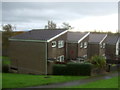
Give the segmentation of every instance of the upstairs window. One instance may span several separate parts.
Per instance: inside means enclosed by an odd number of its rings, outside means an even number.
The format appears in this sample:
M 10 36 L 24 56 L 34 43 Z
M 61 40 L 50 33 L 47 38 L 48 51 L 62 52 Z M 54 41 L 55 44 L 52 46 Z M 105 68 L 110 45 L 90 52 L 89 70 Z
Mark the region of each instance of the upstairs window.
M 103 43 L 103 47 L 104 49 L 106 44 L 104 43 Z
M 60 48 L 64 47 L 64 42 L 65 41 L 61 40 L 59 41 L 58 42 L 58 48 Z
M 100 44 L 100 48 L 103 48 L 103 46 L 104 45 Z
M 52 47 L 56 47 L 56 41 L 52 41 Z
M 87 48 L 87 42 L 84 42 L 84 48 Z
M 83 43 L 81 41 L 80 46 L 80 48 L 83 48 Z

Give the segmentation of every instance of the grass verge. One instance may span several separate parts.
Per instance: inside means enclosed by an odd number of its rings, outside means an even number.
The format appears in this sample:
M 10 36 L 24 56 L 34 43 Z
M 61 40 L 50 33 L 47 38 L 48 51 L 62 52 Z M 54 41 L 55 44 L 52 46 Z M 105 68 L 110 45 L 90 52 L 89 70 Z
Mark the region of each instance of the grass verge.
M 88 76 L 50 76 L 50 78 L 45 78 L 44 79 L 45 75 L 34 75 L 20 74 L 5 73 L 3 73 L 2 76 L 2 88 L 21 88 L 35 86 L 43 85 L 55 83 L 64 82 L 70 81 L 83 79 L 84 78 L 88 78 Z
M 69 88 L 118 88 L 118 77 L 114 77 L 112 78 L 103 80 L 99 80 L 94 82 L 92 82 L 85 84 L 80 85 L 71 87 L 66 87 Z

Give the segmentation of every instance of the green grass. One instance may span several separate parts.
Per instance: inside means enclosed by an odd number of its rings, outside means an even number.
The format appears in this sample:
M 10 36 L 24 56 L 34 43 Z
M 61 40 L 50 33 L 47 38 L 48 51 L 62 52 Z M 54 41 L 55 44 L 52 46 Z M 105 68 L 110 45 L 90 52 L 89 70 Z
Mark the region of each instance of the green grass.
M 99 80 L 94 82 L 92 82 L 85 84 L 80 85 L 71 87 L 66 87 L 69 88 L 118 88 L 118 77 L 114 77 L 112 78 L 103 80 Z
M 2 64 L 5 65 L 9 65 L 10 63 L 10 58 L 5 56 L 0 56 L 0 59 L 2 59 Z
M 0 90 L 2 90 L 2 73 L 0 73 Z
M 1 87 L 6 88 L 20 88 L 27 87 L 36 86 L 48 84 L 62 82 L 70 81 L 75 80 L 79 80 L 84 78 L 88 78 L 88 76 L 50 76 L 50 78 L 43 78 L 46 76 L 42 75 L 34 75 L 20 74 L 5 73 L 3 73 L 2 76 L 3 80 L 2 84 L 3 86 Z

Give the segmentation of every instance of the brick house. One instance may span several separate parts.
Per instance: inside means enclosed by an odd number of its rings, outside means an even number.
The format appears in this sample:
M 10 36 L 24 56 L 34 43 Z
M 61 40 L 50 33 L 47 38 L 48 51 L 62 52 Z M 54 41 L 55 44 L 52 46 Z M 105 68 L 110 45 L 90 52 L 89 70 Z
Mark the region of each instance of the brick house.
M 91 33 L 89 36 L 88 49 L 88 58 L 90 59 L 92 56 L 97 55 L 105 56 L 105 40 L 107 36 L 107 34 L 103 34 Z
M 67 38 L 66 51 L 66 58 L 69 60 L 74 60 L 78 58 L 79 57 L 87 57 L 87 43 L 89 39 L 89 34 L 91 33 L 83 32 L 70 32 L 70 30 L 67 34 Z
M 116 58 L 119 54 L 119 36 L 116 34 L 108 34 L 108 35 L 105 41 L 106 44 L 105 53 L 107 59 L 116 59 Z
M 41 74 L 51 74 L 51 72 L 52 72 L 50 68 L 52 66 L 49 66 L 49 62 L 53 60 L 57 60 L 61 62 L 64 62 L 64 60 L 66 53 L 66 49 L 65 49 L 67 34 L 67 30 L 40 30 L 36 29 L 34 30 L 17 35 L 10 38 L 9 39 L 10 43 L 9 48 L 9 57 L 11 58 L 12 62 L 10 66 L 11 66 L 10 70 L 15 69 L 13 70 L 17 70 L 18 73 L 24 73 Z

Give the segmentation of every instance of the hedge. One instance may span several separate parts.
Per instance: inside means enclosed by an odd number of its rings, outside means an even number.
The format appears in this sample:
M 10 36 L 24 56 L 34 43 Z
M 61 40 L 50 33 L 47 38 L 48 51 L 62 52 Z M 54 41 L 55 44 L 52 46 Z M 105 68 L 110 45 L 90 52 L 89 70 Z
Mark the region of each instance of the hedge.
M 58 64 L 60 65 L 55 64 L 53 68 L 53 74 L 56 75 L 83 75 L 90 76 L 91 74 L 91 64 L 86 64 L 74 63 L 70 63 L 66 65 L 64 65 Z
M 53 65 L 53 74 L 56 75 L 65 75 L 66 67 L 66 65 L 62 64 L 57 64 Z

